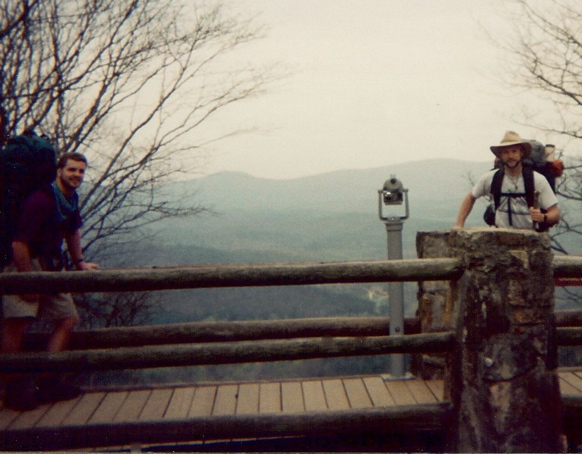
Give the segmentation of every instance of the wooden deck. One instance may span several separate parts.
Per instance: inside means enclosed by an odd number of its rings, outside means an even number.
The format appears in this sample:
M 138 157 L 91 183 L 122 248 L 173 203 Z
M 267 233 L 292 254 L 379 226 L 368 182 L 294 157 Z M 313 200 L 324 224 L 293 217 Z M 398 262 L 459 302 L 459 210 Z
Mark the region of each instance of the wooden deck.
M 416 405 L 442 402 L 443 384 L 440 380 L 427 381 L 416 379 L 399 381 L 385 380 L 380 376 L 360 376 L 354 377 L 235 383 L 221 383 L 139 389 L 116 390 L 87 392 L 75 400 L 44 405 L 35 410 L 27 412 L 18 412 L 5 408 L 0 408 L 0 430 L 5 437 L 26 436 L 27 432 L 40 436 L 43 432 L 34 429 L 48 429 L 54 431 L 65 427 L 170 420 L 185 420 L 189 418 L 219 418 L 223 416 L 237 417 L 272 414 L 307 414 L 311 412 L 328 412 Z M 560 371 L 560 379 L 562 394 L 582 395 L 582 371 Z M 208 443 L 212 438 L 188 440 L 193 443 Z

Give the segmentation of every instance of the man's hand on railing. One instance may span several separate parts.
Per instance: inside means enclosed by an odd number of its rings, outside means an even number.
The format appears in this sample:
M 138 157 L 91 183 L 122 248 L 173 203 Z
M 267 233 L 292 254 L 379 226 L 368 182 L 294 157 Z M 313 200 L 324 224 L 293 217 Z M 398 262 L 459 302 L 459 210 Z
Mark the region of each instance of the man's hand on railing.
M 97 270 L 101 268 L 98 264 L 90 262 L 85 262 L 84 260 L 80 260 L 80 261 L 76 263 L 76 268 L 81 271 L 88 271 Z

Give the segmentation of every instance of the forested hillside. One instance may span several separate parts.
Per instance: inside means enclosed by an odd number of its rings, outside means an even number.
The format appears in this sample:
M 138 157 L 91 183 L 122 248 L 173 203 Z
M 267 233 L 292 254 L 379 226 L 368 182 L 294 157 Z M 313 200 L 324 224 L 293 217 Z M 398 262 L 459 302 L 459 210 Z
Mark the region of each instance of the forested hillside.
M 195 194 L 194 199 L 211 207 L 213 212 L 198 217 L 167 221 L 154 232 L 155 240 L 143 241 L 140 249 L 127 254 L 125 266 L 154 266 L 217 263 L 243 263 L 303 261 L 381 260 L 387 257 L 386 229 L 378 217 L 378 191 L 393 174 L 403 182 L 410 200 L 410 218 L 403 223 L 403 246 L 405 258 L 415 258 L 416 231 L 449 229 L 453 224 L 460 201 L 470 187 L 470 178 L 488 169 L 489 164 L 447 160 L 434 160 L 400 165 L 389 168 L 343 171 L 291 180 L 275 180 L 261 179 L 238 173 L 224 173 L 178 183 L 169 188 L 177 198 Z M 156 320 L 161 322 L 210 319 L 225 320 L 371 314 L 386 312 L 386 292 L 377 291 L 377 285 L 360 286 L 320 286 L 313 288 L 230 289 L 172 293 L 163 302 L 164 311 Z M 413 315 L 416 305 L 416 290 L 414 285 L 407 285 L 405 296 L 409 315 Z M 404 214 L 403 207 L 390 207 L 388 214 Z M 477 226 L 480 214 L 475 214 Z

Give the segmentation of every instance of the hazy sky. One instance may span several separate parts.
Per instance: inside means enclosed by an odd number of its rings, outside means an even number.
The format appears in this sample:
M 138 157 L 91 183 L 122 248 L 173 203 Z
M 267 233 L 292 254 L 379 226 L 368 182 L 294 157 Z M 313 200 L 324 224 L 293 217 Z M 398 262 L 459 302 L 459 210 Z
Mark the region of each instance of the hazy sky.
M 225 121 L 236 121 L 236 116 L 259 127 L 262 131 L 221 143 L 208 165 L 207 173 L 225 170 L 241 171 L 265 178 L 290 178 L 352 168 L 368 168 L 438 157 L 483 161 L 491 158 L 489 146 L 498 143 L 506 130 L 512 129 L 531 139 L 532 132 L 511 121 L 519 110 L 518 100 L 508 95 L 508 90 L 496 80 L 503 55 L 485 34 L 483 25 L 490 31 L 501 34 L 509 25 L 503 23 L 501 0 L 246 0 L 249 10 L 260 13 L 259 20 L 268 27 L 267 37 L 246 50 L 258 61 L 280 61 L 292 70 L 293 74 L 263 97 L 239 105 Z

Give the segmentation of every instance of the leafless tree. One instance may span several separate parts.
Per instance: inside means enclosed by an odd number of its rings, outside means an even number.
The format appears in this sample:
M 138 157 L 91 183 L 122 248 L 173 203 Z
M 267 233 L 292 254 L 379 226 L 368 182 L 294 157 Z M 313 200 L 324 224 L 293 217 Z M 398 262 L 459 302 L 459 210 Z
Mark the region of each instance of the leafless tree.
M 7 134 L 15 134 L 30 126 L 36 127 L 54 140 L 59 152 L 81 151 L 88 156 L 91 167 L 82 195 L 82 213 L 85 220 L 84 241 L 88 254 L 104 253 L 109 245 L 137 235 L 140 227 L 167 217 L 195 214 L 205 210 L 190 197 L 178 200 L 163 193 L 161 186 L 177 174 L 197 168 L 206 148 L 216 141 L 241 131 L 224 125 L 219 129 L 208 126 L 218 114 L 234 103 L 259 95 L 276 77 L 269 67 L 242 63 L 233 58 L 236 50 L 261 36 L 261 31 L 252 18 L 244 19 L 227 13 L 226 6 L 212 1 L 118 0 L 9 0 L 2 2 L 0 62 L 2 68 L 0 86 L 3 129 Z
M 2 11 L 4 19 L 0 25 L 0 43 L 4 43 L 16 29 L 20 28 L 25 32 L 29 16 L 30 10 L 35 8 L 39 0 L 34 0 L 30 2 L 22 1 L 20 5 L 14 4 L 5 4 Z M 5 95 L 3 89 L 0 93 L 0 147 L 4 144 L 8 137 L 8 116 L 5 107 Z M 4 86 L 8 78 L 4 76 L 11 71 L 4 69 L 0 74 L 0 86 Z
M 504 74 L 509 85 L 536 97 L 536 111 L 530 105 L 524 111 L 523 123 L 540 131 L 546 136 L 561 142 L 566 169 L 563 176 L 558 180 L 557 191 L 562 201 L 563 219 L 553 234 L 555 250 L 568 254 L 572 238 L 582 236 L 582 221 L 579 208 L 582 201 L 582 158 L 579 151 L 582 143 L 582 57 L 582 3 L 575 0 L 515 0 L 510 4 L 505 18 L 512 24 L 503 36 L 497 35 L 494 39 L 506 52 L 505 66 L 500 73 Z
M 103 295 L 76 295 L 75 300 L 80 312 L 84 328 L 101 328 L 118 327 L 132 325 L 143 325 L 151 323 L 158 314 L 158 312 L 161 308 L 161 297 L 155 296 L 147 292 L 132 292 L 128 293 L 118 293 Z
M 0 5 L 0 143 L 32 126 L 53 139 L 58 153 L 78 151 L 88 156 L 90 168 L 81 192 L 81 209 L 84 221 L 85 256 L 101 261 L 127 250 L 126 243 L 139 239 L 145 225 L 170 217 L 198 214 L 207 209 L 188 194 L 164 194 L 165 184 L 178 174 L 196 170 L 209 147 L 217 141 L 245 131 L 219 123 L 220 114 L 233 104 L 261 94 L 278 76 L 274 68 L 243 60 L 236 51 L 262 36 L 262 30 L 252 17 L 244 18 L 218 0 L 4 0 Z M 93 297 L 79 300 L 82 311 L 92 315 L 85 322 L 112 325 L 145 322 L 159 302 L 140 295 L 114 296 L 106 300 Z

